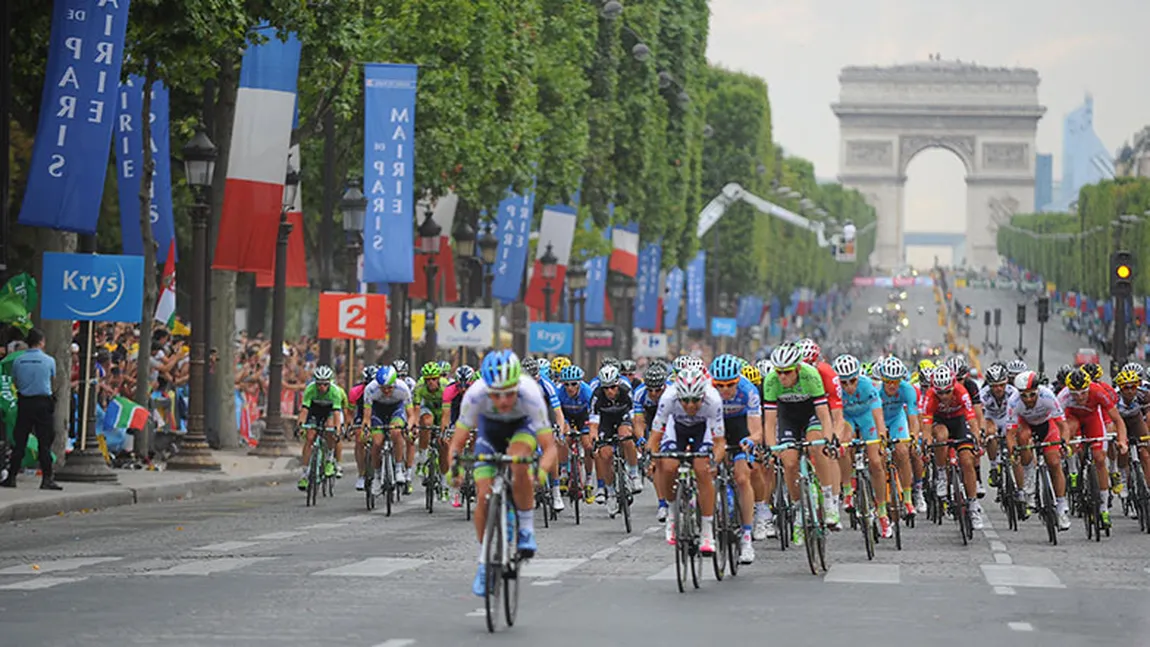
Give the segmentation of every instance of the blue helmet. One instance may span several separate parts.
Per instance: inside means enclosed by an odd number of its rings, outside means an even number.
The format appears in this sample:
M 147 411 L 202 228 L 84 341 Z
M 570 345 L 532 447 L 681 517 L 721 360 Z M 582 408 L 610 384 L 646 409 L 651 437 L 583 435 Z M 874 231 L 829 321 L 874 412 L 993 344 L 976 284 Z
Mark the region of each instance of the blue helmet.
M 717 381 L 729 381 L 738 379 L 741 375 L 741 363 L 738 357 L 728 354 L 724 354 L 714 359 L 711 365 L 710 370 L 713 379 Z
M 480 369 L 480 375 L 489 388 L 498 389 L 505 389 L 518 385 L 522 369 L 519 358 L 513 351 L 504 349 L 489 352 L 483 359 Z
M 377 371 L 375 377 L 375 381 L 381 386 L 386 387 L 395 385 L 398 377 L 397 371 L 391 366 L 385 366 L 380 367 Z
M 564 383 L 582 381 L 585 376 L 583 369 L 578 366 L 573 365 L 563 368 L 560 372 L 560 381 Z

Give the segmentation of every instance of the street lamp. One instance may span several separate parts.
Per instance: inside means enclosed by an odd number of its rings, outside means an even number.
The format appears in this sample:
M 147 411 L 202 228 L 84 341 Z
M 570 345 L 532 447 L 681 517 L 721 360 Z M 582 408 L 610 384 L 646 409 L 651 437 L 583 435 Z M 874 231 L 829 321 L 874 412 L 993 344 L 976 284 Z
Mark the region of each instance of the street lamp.
M 352 293 L 359 291 L 357 272 L 358 261 L 362 248 L 362 237 L 368 202 L 361 189 L 362 180 L 358 178 L 349 179 L 339 205 L 342 214 L 347 250 L 347 292 Z M 347 343 L 347 387 L 349 390 L 354 383 L 354 370 L 356 346 L 355 338 L 348 338 Z
M 582 365 L 583 353 L 583 308 L 579 307 L 585 298 L 583 291 L 588 287 L 587 269 L 582 262 L 576 262 L 567 267 L 566 278 L 568 293 L 570 318 L 574 326 L 574 337 L 573 350 L 574 360 L 577 365 Z
M 550 241 L 546 246 L 544 253 L 540 259 L 541 267 L 541 274 L 544 282 L 543 289 L 545 302 L 544 321 L 550 322 L 551 318 L 551 300 L 554 289 L 552 284 L 557 272 L 557 268 L 558 258 L 554 255 Z
M 498 239 L 493 231 L 494 225 L 492 221 L 487 221 L 484 232 L 477 241 L 480 259 L 484 267 L 484 302 L 486 307 L 493 309 L 493 347 L 497 349 L 501 347 L 500 312 L 494 308 L 494 302 L 492 292 L 492 287 L 494 276 L 494 265 L 498 250 Z
M 440 239 L 441 227 L 435 221 L 430 206 L 425 213 L 425 218 L 418 228 L 419 246 L 419 251 L 427 257 L 425 271 L 427 292 L 426 296 L 424 329 L 425 333 L 426 361 L 434 361 L 436 354 L 435 292 L 437 267 L 434 260 L 440 249 Z
M 269 386 L 264 415 L 265 427 L 256 447 L 249 453 L 259 456 L 283 456 L 289 454 L 286 442 L 281 411 L 283 372 L 283 349 L 286 319 L 286 279 L 288 243 L 292 226 L 287 217 L 288 212 L 294 205 L 301 177 L 289 158 L 285 180 L 279 226 L 277 234 L 274 273 L 272 329 L 269 364 Z
M 600 15 L 607 20 L 614 20 L 620 16 L 623 12 L 623 5 L 617 0 L 608 0 L 603 3 L 600 11 Z
M 458 264 L 463 274 L 460 282 L 463 287 L 462 305 L 471 305 L 471 278 L 470 263 L 476 260 L 474 256 L 476 244 L 476 233 L 474 228 L 470 226 L 466 218 L 460 218 L 454 232 L 456 258 L 460 260 Z
M 168 469 L 220 470 L 222 466 L 211 456 L 205 433 L 206 390 L 205 341 L 208 322 L 206 316 L 206 274 L 208 250 L 207 239 L 207 227 L 210 209 L 208 196 L 213 180 L 217 149 L 201 127 L 183 149 L 185 176 L 196 200 L 191 209 L 193 232 L 193 274 L 192 289 L 191 354 L 190 360 L 188 433 L 180 444 L 180 451 L 167 462 Z

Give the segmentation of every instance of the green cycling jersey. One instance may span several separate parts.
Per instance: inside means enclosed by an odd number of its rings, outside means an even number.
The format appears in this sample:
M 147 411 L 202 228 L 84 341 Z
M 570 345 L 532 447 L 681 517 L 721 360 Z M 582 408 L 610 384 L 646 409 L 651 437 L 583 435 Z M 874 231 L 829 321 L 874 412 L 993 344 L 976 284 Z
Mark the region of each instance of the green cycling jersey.
M 803 363 L 798 365 L 799 374 L 798 379 L 792 387 L 784 387 L 776 371 L 772 370 L 764 377 L 762 386 L 764 407 L 772 408 L 779 403 L 790 404 L 812 401 L 826 400 L 826 393 L 821 376 L 817 368 L 809 364 Z
M 307 385 L 303 393 L 302 402 L 302 407 L 312 409 L 313 405 L 320 406 L 330 407 L 334 409 L 347 409 L 349 406 L 347 397 L 345 391 L 337 384 L 330 384 L 326 392 L 322 392 L 318 389 L 317 384 L 313 381 Z
M 438 419 L 442 414 L 444 389 L 445 389 L 444 379 L 440 378 L 438 388 L 433 391 L 429 389 L 425 382 L 422 378 L 416 384 L 412 394 L 412 402 L 413 406 L 428 409 Z

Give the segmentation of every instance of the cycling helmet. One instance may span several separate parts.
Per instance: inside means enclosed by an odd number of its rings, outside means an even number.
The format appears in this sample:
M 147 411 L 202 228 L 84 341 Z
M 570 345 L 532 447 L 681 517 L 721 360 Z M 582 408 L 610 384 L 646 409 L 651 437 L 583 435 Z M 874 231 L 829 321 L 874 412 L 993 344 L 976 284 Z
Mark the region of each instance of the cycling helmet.
M 762 373 L 757 367 L 749 363 L 744 365 L 741 371 L 742 376 L 748 379 L 756 387 L 760 386 L 762 381 Z
M 583 369 L 580 367 L 572 365 L 568 365 L 561 370 L 559 374 L 561 382 L 566 383 L 575 382 L 579 382 L 583 380 L 585 375 Z
M 818 361 L 821 354 L 821 350 L 818 344 L 812 338 L 802 338 L 797 343 L 802 355 L 802 360 L 813 365 Z
M 613 356 L 609 356 L 603 358 L 600 362 L 600 368 L 607 366 L 613 366 L 619 368 L 621 363 L 619 359 Z
M 522 360 L 521 364 L 522 372 L 526 373 L 530 378 L 537 380 L 540 378 L 539 367 L 538 361 L 528 355 Z
M 1142 365 L 1137 362 L 1129 362 L 1120 369 L 1123 371 L 1132 371 L 1141 379 L 1145 379 L 1145 370 Z
M 1142 380 L 1136 372 L 1128 370 L 1123 370 L 1118 373 L 1114 380 L 1115 387 L 1124 388 L 1128 386 L 1137 386 L 1141 385 Z
M 679 399 L 703 399 L 707 387 L 706 378 L 701 370 L 690 368 L 685 368 L 679 372 L 675 379 L 676 395 Z
M 320 365 L 313 371 L 313 379 L 318 383 L 330 383 L 334 376 L 334 373 L 330 366 L 324 365 Z
M 480 375 L 490 389 L 509 389 L 517 386 L 520 380 L 522 367 L 519 358 L 513 351 L 507 349 L 489 352 L 483 359 L 480 369 Z
M 564 369 L 572 365 L 572 361 L 567 356 L 559 356 L 551 360 L 551 372 L 555 375 L 561 375 L 563 370 Z
M 986 371 L 986 382 L 990 385 L 1006 384 L 1008 381 L 1007 373 L 1005 367 L 999 364 L 991 364 Z
M 755 366 L 758 370 L 760 374 L 764 376 L 772 370 L 773 365 L 769 359 L 763 359 L 756 362 Z
M 1093 381 L 1101 381 L 1103 378 L 1103 370 L 1100 365 L 1093 363 L 1087 363 L 1082 367 L 1090 376 Z
M 431 361 L 424 364 L 421 368 L 420 375 L 421 373 L 421 378 L 428 379 L 439 379 L 442 375 L 442 371 L 438 362 Z
M 675 372 L 680 371 L 687 367 L 690 360 L 691 360 L 691 356 L 681 355 L 676 357 L 672 365 Z
M 451 363 L 446 360 L 439 360 L 439 366 L 441 371 L 441 375 L 447 376 L 451 374 Z
M 725 382 L 738 379 L 741 374 L 740 364 L 735 356 L 727 354 L 723 354 L 715 358 L 711 364 L 710 370 L 713 380 Z
M 1028 370 L 1027 364 L 1023 361 L 1019 359 L 1009 360 L 1006 366 L 1008 376 L 1012 379 L 1021 373 Z
M 802 361 L 803 355 L 799 346 L 793 343 L 784 343 L 776 347 L 772 352 L 770 360 L 773 365 L 778 369 L 787 370 L 794 368 Z
M 687 361 L 686 368 L 692 368 L 697 369 L 705 373 L 706 371 L 706 365 L 704 361 L 701 357 L 690 356 Z
M 395 386 L 398 378 L 398 371 L 392 366 L 380 366 L 375 375 L 375 380 L 378 385 L 382 387 L 391 387 Z
M 932 360 L 928 359 L 923 359 L 919 361 L 917 368 L 920 373 L 935 368 L 935 364 Z
M 610 365 L 605 365 L 599 370 L 598 377 L 599 383 L 601 387 L 609 387 L 618 386 L 620 381 L 620 373 L 617 367 Z
M 632 359 L 625 359 L 621 361 L 620 370 L 621 373 L 627 375 L 631 375 L 637 372 L 638 367 L 636 362 Z
M 1083 391 L 1089 389 L 1092 379 L 1090 374 L 1083 367 L 1072 371 L 1066 379 L 1066 386 L 1073 391 Z
M 940 390 L 946 390 L 952 388 L 955 383 L 955 377 L 952 370 L 946 366 L 938 366 L 932 371 L 931 378 L 931 383 L 934 388 Z
M 537 364 L 539 375 L 545 378 L 550 379 L 551 375 L 551 366 L 549 361 L 545 358 L 540 358 L 537 360 Z
M 901 380 L 907 377 L 908 370 L 905 364 L 897 357 L 893 356 L 889 356 L 878 365 L 878 373 L 881 378 L 885 380 Z
M 860 375 L 871 376 L 873 369 L 873 364 L 870 362 L 862 362 L 860 365 Z
M 1030 391 L 1038 388 L 1040 382 L 1037 372 L 1027 370 L 1022 372 L 1014 378 L 1014 387 L 1020 391 Z
M 392 362 L 392 367 L 399 377 L 407 377 L 409 373 L 409 365 L 404 359 L 397 359 Z
M 843 354 L 834 359 L 832 366 L 836 374 L 841 378 L 854 378 L 858 376 L 861 370 L 861 364 L 857 358 L 848 354 Z
M 645 385 L 650 389 L 661 388 L 665 386 L 670 376 L 670 372 L 660 362 L 649 366 L 646 370 L 643 377 Z
M 366 365 L 362 372 L 362 381 L 365 383 L 369 382 L 374 379 L 379 367 L 375 365 Z
M 1064 364 L 1059 367 L 1054 380 L 1058 387 L 1066 386 L 1066 379 L 1075 369 L 1071 364 Z
M 455 371 L 455 380 L 462 385 L 468 385 L 475 379 L 475 372 L 473 368 L 465 364 L 458 367 Z
M 876 380 L 881 380 L 880 369 L 885 358 L 877 360 L 871 364 L 870 370 L 868 374 L 871 379 Z
M 946 365 L 955 375 L 959 380 L 965 377 L 968 370 L 968 366 L 966 358 L 962 355 L 954 355 L 946 360 Z

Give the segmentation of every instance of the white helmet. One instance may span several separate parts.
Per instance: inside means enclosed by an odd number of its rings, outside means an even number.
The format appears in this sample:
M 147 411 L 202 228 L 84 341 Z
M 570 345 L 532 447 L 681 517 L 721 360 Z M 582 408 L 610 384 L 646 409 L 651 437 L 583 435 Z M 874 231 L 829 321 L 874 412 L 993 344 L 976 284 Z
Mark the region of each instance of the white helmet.
M 818 344 L 812 338 L 803 338 L 796 342 L 802 353 L 803 361 L 814 365 L 818 360 L 821 354 L 821 350 Z
M 618 386 L 620 379 L 620 373 L 618 368 L 612 365 L 605 365 L 598 371 L 598 377 L 600 386 L 605 387 Z
M 776 347 L 772 352 L 770 359 L 771 363 L 777 368 L 786 370 L 795 367 L 802 361 L 802 352 L 798 345 L 791 343 L 784 343 Z
M 676 372 L 680 371 L 688 367 L 691 357 L 686 355 L 680 355 L 673 360 L 672 366 Z
M 676 395 L 678 399 L 699 399 L 703 398 L 706 391 L 707 380 L 702 371 L 697 369 L 688 367 L 682 370 L 677 374 L 675 379 Z
M 773 365 L 769 359 L 763 359 L 758 361 L 755 365 L 763 376 L 765 376 L 773 369 Z
M 953 372 L 949 367 L 942 365 L 935 368 L 931 376 L 931 382 L 933 387 L 937 389 L 947 389 L 953 387 L 955 382 L 955 377 Z
M 860 361 L 853 356 L 848 354 L 843 354 L 834 359 L 832 366 L 836 374 L 842 378 L 850 378 L 857 377 L 861 369 Z
M 886 380 L 900 380 L 905 378 L 908 374 L 908 370 L 906 366 L 898 357 L 892 355 L 885 358 L 877 365 L 878 369 L 877 372 L 880 378 Z

